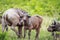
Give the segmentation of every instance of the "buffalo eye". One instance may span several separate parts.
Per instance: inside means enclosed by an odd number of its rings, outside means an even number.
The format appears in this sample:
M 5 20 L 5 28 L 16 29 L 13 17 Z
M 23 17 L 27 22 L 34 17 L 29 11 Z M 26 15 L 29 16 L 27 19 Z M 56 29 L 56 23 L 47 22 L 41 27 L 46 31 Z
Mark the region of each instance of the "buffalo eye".
M 56 28 L 54 26 L 51 28 Z
M 19 17 L 22 18 L 23 18 L 23 16 Z
M 29 19 L 31 16 L 28 16 Z

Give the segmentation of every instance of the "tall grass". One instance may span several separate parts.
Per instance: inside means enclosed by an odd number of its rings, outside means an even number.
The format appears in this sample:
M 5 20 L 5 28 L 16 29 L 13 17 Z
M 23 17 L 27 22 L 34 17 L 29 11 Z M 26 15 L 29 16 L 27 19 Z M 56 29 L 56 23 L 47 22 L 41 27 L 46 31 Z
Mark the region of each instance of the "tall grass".
M 42 40 L 53 40 L 53 36 L 52 38 L 51 33 L 50 34 L 47 30 L 47 28 L 51 23 L 54 18 L 59 18 L 58 20 L 60 20 L 60 15 L 59 16 L 60 10 L 60 0 L 56 1 L 58 0 L 0 0 L 0 14 L 2 11 L 2 15 L 1 13 L 0 16 L 2 16 L 3 12 L 6 10 L 10 8 L 20 8 L 27 11 L 30 15 L 35 15 L 36 14 L 44 16 L 43 17 L 43 21 L 42 26 L 40 32 L 39 39 Z M 18 39 L 15 33 L 10 29 L 9 28 L 8 32 L 2 33 L 2 26 L 0 24 L 0 40 L 28 40 L 28 33 L 25 34 L 27 35 L 25 39 L 21 38 L 22 39 Z M 34 29 L 31 33 L 31 40 L 34 40 L 35 36 L 35 31 Z M 53 18 L 52 19 L 52 17 L 53 17 Z

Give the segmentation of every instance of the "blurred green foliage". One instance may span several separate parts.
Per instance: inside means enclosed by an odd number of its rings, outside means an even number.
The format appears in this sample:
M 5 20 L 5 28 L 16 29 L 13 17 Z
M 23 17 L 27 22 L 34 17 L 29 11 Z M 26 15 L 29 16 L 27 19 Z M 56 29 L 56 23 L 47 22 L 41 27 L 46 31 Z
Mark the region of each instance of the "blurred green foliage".
M 49 36 L 52 35 L 48 32 L 45 29 L 47 29 L 46 27 L 48 27 L 50 25 L 50 22 L 53 20 L 53 18 L 56 19 L 60 20 L 60 0 L 0 0 L 0 16 L 2 16 L 3 13 L 6 10 L 10 8 L 20 8 L 27 11 L 30 15 L 41 15 L 44 16 L 44 18 L 43 17 L 44 21 L 43 21 L 43 26 L 42 26 L 42 29 L 44 29 L 44 30 L 41 30 L 41 32 L 39 36 L 42 36 L 40 37 L 40 40 L 52 40 L 52 36 Z M 2 27 L 0 26 L 0 40 L 17 40 L 18 39 L 14 33 L 12 33 L 12 31 L 10 30 L 8 31 L 8 33 L 3 33 L 3 34 L 1 33 L 2 32 Z M 35 32 L 34 31 L 32 33 L 31 39 L 34 39 L 33 37 L 35 37 Z M 24 39 L 24 40 L 28 40 L 28 38 Z M 52 17 L 51 19 L 50 17 Z M 2 14 L 1 14 L 2 13 Z M 44 30 L 45 30 L 45 31 Z M 22 39 L 23 40 L 23 39 Z
M 8 9 L 11 8 L 20 8 L 27 11 L 30 15 L 39 14 L 39 15 L 48 16 L 53 16 L 53 17 L 57 16 L 60 12 L 60 0 L 0 0 L 0 11 L 3 12 Z

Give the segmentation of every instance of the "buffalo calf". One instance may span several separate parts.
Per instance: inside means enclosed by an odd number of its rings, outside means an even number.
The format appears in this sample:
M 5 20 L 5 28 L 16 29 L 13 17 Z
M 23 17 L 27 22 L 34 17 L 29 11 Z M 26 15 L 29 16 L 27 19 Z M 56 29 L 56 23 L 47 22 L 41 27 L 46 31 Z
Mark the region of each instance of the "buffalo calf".
M 28 33 L 29 39 L 30 40 L 31 30 L 35 29 L 36 31 L 36 35 L 35 40 L 39 39 L 38 38 L 41 26 L 43 20 L 41 16 L 27 16 L 27 17 L 26 21 L 25 18 L 23 18 L 24 22 L 24 37 L 25 39 L 26 31 L 26 30 L 30 30 L 29 31 Z

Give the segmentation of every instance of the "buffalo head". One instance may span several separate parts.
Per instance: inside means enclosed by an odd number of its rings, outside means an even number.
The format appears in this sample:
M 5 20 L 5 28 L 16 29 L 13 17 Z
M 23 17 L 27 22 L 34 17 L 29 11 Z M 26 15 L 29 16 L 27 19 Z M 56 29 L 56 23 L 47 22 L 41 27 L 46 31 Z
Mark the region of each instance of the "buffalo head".
M 49 26 L 47 30 L 50 32 L 59 31 L 60 31 L 60 23 L 59 23 L 55 21 L 50 25 Z

